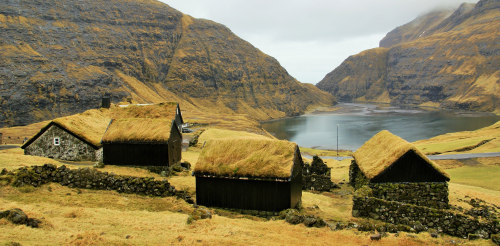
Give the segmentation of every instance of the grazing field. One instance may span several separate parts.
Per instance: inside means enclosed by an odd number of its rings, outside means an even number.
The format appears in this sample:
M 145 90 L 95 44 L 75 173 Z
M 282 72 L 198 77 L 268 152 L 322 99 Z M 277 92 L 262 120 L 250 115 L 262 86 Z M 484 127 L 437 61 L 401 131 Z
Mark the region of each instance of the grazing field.
M 447 171 L 453 178 L 452 182 L 454 183 L 480 187 L 492 190 L 500 191 L 500 162 L 498 166 L 465 166 L 453 169 Z
M 473 153 L 500 152 L 500 120 L 493 125 L 473 131 L 466 131 L 443 134 L 429 139 L 421 140 L 414 142 L 415 145 L 427 155 L 434 154 L 448 154 Z

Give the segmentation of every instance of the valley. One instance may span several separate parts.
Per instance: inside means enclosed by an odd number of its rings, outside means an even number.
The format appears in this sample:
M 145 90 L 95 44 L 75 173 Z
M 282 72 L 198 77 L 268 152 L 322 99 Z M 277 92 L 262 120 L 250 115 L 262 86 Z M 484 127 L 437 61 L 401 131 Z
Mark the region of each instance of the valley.
M 0 185 L 0 208 L 20 207 L 31 217 L 42 218 L 42 228 L 29 228 L 13 225 L 0 220 L 4 232 L 0 237 L 1 243 L 18 242 L 25 244 L 39 243 L 74 244 L 171 244 L 244 244 L 249 241 L 259 244 L 276 244 L 276 242 L 297 244 L 305 240 L 311 243 L 335 242 L 349 245 L 370 244 L 369 232 L 361 232 L 356 229 L 309 228 L 302 225 L 291 225 L 281 220 L 270 220 L 225 209 L 211 208 L 213 215 L 212 219 L 201 220 L 188 224 L 187 219 L 193 211 L 193 207 L 182 200 L 170 197 L 159 198 L 113 192 L 71 188 L 51 183 L 37 188 L 27 186 L 18 188 L 10 186 Z M 481 199 L 494 206 L 500 206 L 500 191 L 497 187 L 500 157 L 464 160 L 441 160 L 436 162 L 452 175 L 450 186 L 450 201 L 452 205 L 468 208 L 470 199 Z M 353 190 L 347 184 L 350 159 L 340 161 L 325 159 L 328 166 L 332 168 L 331 177 L 334 182 L 340 184 L 341 189 L 335 189 L 330 192 L 318 192 L 304 191 L 302 205 L 304 213 L 322 217 L 329 223 L 336 224 L 357 223 L 366 223 L 364 219 L 352 217 L 351 212 Z M 437 245 L 448 244 L 453 241 L 462 245 L 488 244 L 486 240 L 469 241 L 444 235 L 434 238 L 428 233 L 402 233 L 387 233 L 378 244 L 383 245 L 403 244 L 408 245 Z M 273 138 L 268 134 L 262 135 L 245 131 L 228 129 L 227 125 L 221 128 L 214 126 L 205 126 L 205 131 L 201 134 L 197 145 L 190 147 L 182 154 L 183 160 L 195 165 L 204 143 L 210 139 L 243 137 L 248 138 Z M 3 168 L 13 170 L 19 167 L 51 163 L 57 166 L 65 165 L 70 168 L 92 167 L 93 163 L 85 164 L 62 162 L 48 158 L 24 155 L 20 148 L 0 150 L 0 162 Z M 140 168 L 106 165 L 101 171 L 140 177 L 152 177 L 158 180 L 167 180 L 178 189 L 194 194 L 195 190 L 195 179 L 187 171 L 171 177 L 164 177 Z M 468 133 L 480 135 L 495 125 Z M 460 139 L 466 132 L 450 134 Z M 472 171 L 476 175 L 467 175 Z
M 0 228 L 0 245 L 382 245 L 498 245 L 500 225 L 500 86 L 499 58 L 500 1 L 480 0 L 476 3 L 465 3 L 452 9 L 434 10 L 392 30 L 380 41 L 379 46 L 349 57 L 315 85 L 299 82 L 274 58 L 238 36 L 226 26 L 208 19 L 196 18 L 155 0 L 48 0 L 44 1 L 4 1 L 0 3 Z M 49 149 L 47 157 L 28 155 L 20 147 L 34 136 L 40 136 L 51 121 L 63 122 L 66 115 L 99 130 L 94 133 L 83 128 L 73 132 L 64 127 L 58 132 L 87 143 L 86 133 L 92 135 L 93 146 L 103 145 L 102 136 L 114 120 L 134 121 L 138 131 L 130 136 L 132 122 L 114 131 L 115 156 L 133 159 L 140 154 L 148 163 L 148 152 L 134 152 L 140 149 L 157 149 L 158 157 L 171 157 L 166 164 L 138 163 L 144 167 L 104 162 L 104 148 L 96 147 L 89 161 L 55 160 L 53 153 L 79 153 L 71 156 L 81 157 L 86 147 L 75 140 L 61 148 L 62 135 L 50 135 L 32 148 Z M 213 207 L 196 203 L 197 187 L 212 187 L 213 194 L 227 194 L 240 182 L 247 182 L 244 204 L 273 200 L 278 196 L 293 209 L 266 211 Z M 39 222 L 38 227 L 15 223 L 17 217 L 6 214 L 17 207 Z M 357 150 L 381 130 L 386 137 L 368 147 L 362 158 Z M 270 199 L 249 199 L 251 193 L 266 193 L 265 186 L 274 192 Z M 327 179 L 328 189 L 324 191 L 302 185 Z M 375 180 L 374 175 L 387 176 L 397 176 L 393 181 Z M 430 197 L 429 205 L 420 205 L 421 194 Z M 489 157 L 460 157 L 461 154 L 485 154 Z M 358 162 L 367 160 L 369 169 L 362 169 Z M 390 207 L 396 207 L 397 217 L 390 217 Z M 390 198 L 400 191 L 403 201 Z M 213 146 L 221 146 L 210 155 L 206 154 Z M 412 175 L 414 179 L 400 181 L 400 177 Z M 110 106 L 104 106 L 103 98 L 110 98 Z M 319 155 L 326 165 L 317 165 Z M 201 186 L 199 176 L 208 181 Z M 390 187 L 377 191 L 378 185 Z M 424 187 L 421 191 L 410 187 Z

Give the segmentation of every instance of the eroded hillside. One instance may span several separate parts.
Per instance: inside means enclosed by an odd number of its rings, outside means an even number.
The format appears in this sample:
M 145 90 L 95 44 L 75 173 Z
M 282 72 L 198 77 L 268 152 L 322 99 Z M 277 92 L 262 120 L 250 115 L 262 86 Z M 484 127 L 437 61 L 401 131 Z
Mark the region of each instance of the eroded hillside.
M 500 89 L 500 45 L 500 39 L 498 33 L 500 29 L 500 0 L 481 0 L 474 6 L 463 4 L 451 14 L 445 12 L 435 12 L 419 17 L 413 21 L 390 32 L 379 44 L 383 47 L 365 51 L 350 57 L 318 83 L 317 87 L 338 97 L 340 101 L 365 101 L 437 107 L 481 111 L 499 111 Z
M 303 85 L 288 74 L 275 59 L 263 53 L 222 25 L 211 21 L 192 18 L 162 3 L 151 0 L 118 0 L 106 1 L 49 0 L 45 1 L 1 1 L 0 6 L 0 103 L 2 109 L 0 116 L 0 126 L 21 125 L 79 112 L 98 107 L 103 93 L 111 92 L 113 102 L 123 101 L 128 98 L 138 103 L 153 103 L 176 100 L 181 102 L 188 107 L 205 108 L 219 112 L 229 112 L 246 113 L 257 119 L 266 119 L 299 114 L 312 104 L 332 104 L 332 97 L 312 87 Z

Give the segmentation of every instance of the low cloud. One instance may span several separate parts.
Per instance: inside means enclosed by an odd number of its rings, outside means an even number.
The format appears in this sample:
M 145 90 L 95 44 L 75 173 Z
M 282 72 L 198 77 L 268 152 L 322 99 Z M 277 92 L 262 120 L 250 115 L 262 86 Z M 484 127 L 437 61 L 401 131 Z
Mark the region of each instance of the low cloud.
M 380 39 L 389 31 L 412 20 L 420 15 L 433 10 L 445 8 L 457 8 L 464 0 L 407 0 L 403 1 L 397 0 L 338 0 L 334 1 L 324 0 L 305 1 L 301 0 L 255 0 L 251 1 L 235 0 L 163 0 L 170 6 L 193 17 L 213 20 L 230 28 L 235 34 L 248 41 L 264 52 L 274 57 L 287 69 L 290 74 L 302 82 L 316 83 L 348 57 L 365 49 L 377 47 Z

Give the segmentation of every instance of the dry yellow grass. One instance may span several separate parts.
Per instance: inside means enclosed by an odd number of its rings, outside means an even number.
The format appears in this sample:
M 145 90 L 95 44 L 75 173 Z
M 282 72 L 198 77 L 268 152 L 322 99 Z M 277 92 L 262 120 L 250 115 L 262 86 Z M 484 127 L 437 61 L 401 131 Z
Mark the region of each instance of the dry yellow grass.
M 167 142 L 169 138 L 172 125 L 172 120 L 160 119 L 132 118 L 128 119 L 116 119 L 111 122 L 102 139 L 103 143 L 106 142 Z
M 443 134 L 429 139 L 417 141 L 413 143 L 426 154 L 445 154 L 468 153 L 500 152 L 500 120 L 494 124 L 474 131 L 466 131 Z M 488 142 L 484 144 L 480 144 L 485 141 Z
M 13 170 L 22 167 L 30 166 L 34 165 L 53 164 L 57 165 L 61 164 L 57 161 L 49 158 L 36 156 L 24 155 L 24 151 L 20 148 L 14 148 L 16 149 L 0 150 L 0 169 L 6 168 L 8 170 Z
M 31 193 L 23 193 L 13 187 L 0 187 L 0 210 L 17 207 L 23 209 L 29 216 L 43 220 L 41 228 L 34 228 L 11 224 L 4 219 L 0 220 L 1 233 L 0 243 L 18 242 L 24 245 L 40 244 L 45 245 L 59 245 L 63 244 L 78 245 L 169 245 L 173 244 L 188 245 L 198 244 L 207 245 L 281 245 L 285 244 L 300 245 L 305 243 L 315 245 L 373 245 L 369 238 L 370 233 L 351 230 L 332 231 L 328 228 L 308 228 L 302 225 L 290 225 L 283 221 L 258 221 L 246 219 L 233 219 L 216 215 L 211 219 L 197 221 L 189 225 L 186 222 L 188 214 L 193 209 L 183 201 L 172 198 L 155 198 L 121 194 L 111 191 L 99 191 L 83 190 L 79 195 L 75 190 L 55 184 L 38 188 Z M 453 238 L 446 236 L 434 239 L 425 233 L 412 236 L 402 232 L 398 238 L 391 234 L 375 244 L 379 245 L 439 245 Z M 318 201 L 320 208 L 329 204 Z M 321 195 L 309 194 L 314 197 Z
M 386 130 L 383 130 L 375 135 L 370 139 L 353 154 L 353 156 L 362 172 L 366 175 L 367 178 L 371 179 L 378 175 L 392 164 L 403 155 L 409 151 L 413 151 L 424 160 L 435 168 L 439 172 L 446 177 L 449 178 L 449 176 L 441 167 L 430 160 L 419 150 L 412 144 Z
M 101 139 L 104 134 L 109 123 L 110 119 L 105 117 L 95 117 L 94 115 L 86 114 L 79 114 L 77 115 L 60 118 L 53 120 L 54 123 L 70 131 L 76 135 L 82 138 L 96 146 L 101 146 Z
M 302 225 L 290 225 L 283 221 L 270 221 L 241 218 L 232 218 L 216 215 L 211 220 L 201 220 L 187 225 L 187 216 L 194 208 L 182 200 L 170 197 L 159 198 L 119 193 L 112 191 L 79 190 L 66 187 L 53 183 L 29 190 L 0 185 L 0 210 L 10 209 L 16 207 L 23 209 L 29 216 L 43 220 L 42 227 L 35 229 L 24 226 L 14 225 L 4 219 L 0 219 L 0 244 L 16 241 L 24 245 L 40 244 L 45 245 L 63 244 L 78 245 L 115 245 L 134 244 L 158 245 L 173 244 L 190 245 L 194 244 L 221 245 L 272 245 L 295 244 L 332 245 L 447 245 L 451 239 L 463 245 L 488 245 L 489 241 L 485 240 L 469 241 L 443 235 L 437 239 L 433 238 L 427 233 L 414 234 L 400 233 L 399 237 L 390 234 L 377 243 L 369 240 L 370 232 L 358 232 L 354 230 L 332 231 L 328 228 L 308 228 Z M 324 193 L 303 192 L 302 203 L 306 213 L 320 216 L 328 220 L 339 221 L 358 220 L 351 217 L 352 197 L 348 187 L 344 186 L 341 190 Z M 482 199 L 500 207 L 499 192 L 473 186 L 450 183 L 450 202 L 467 208 L 467 204 L 462 202 L 466 195 Z M 0 150 L 0 166 L 11 170 L 20 166 L 46 163 L 54 160 L 38 157 L 24 156 L 21 149 Z M 107 165 L 99 171 L 113 172 L 120 175 L 143 176 L 151 176 L 162 179 L 159 175 L 135 168 Z M 186 189 L 193 194 L 195 187 L 195 178 L 191 176 L 176 176 L 167 179 L 178 189 Z M 350 160 L 337 161 L 333 160 L 325 160 L 332 169 L 332 177 L 347 177 Z M 187 152 L 183 152 L 183 158 L 193 161 L 199 155 L 200 148 L 190 148 Z M 83 166 L 65 164 L 71 168 L 78 168 Z
M 176 113 L 177 103 L 175 102 L 163 102 L 158 104 L 148 105 L 132 105 L 125 107 L 115 107 L 111 108 L 109 113 L 110 117 L 114 119 L 121 118 L 162 118 L 171 120 L 175 118 Z
M 241 139 L 214 140 L 209 141 L 203 149 L 197 161 L 195 171 L 197 172 L 208 173 L 220 176 L 237 176 L 244 177 L 248 176 L 271 177 L 276 177 L 285 178 L 290 177 L 293 165 L 294 157 L 295 152 L 298 148 L 296 144 L 291 142 L 281 140 Z
M 336 190 L 331 193 L 322 193 L 320 194 L 303 191 L 302 194 L 302 205 L 305 210 L 307 214 L 312 214 L 320 217 L 328 221 L 350 221 L 353 219 L 352 214 L 352 188 L 347 186 L 342 186 L 341 190 Z M 320 208 L 315 208 L 316 205 Z
M 203 132 L 199 137 L 199 141 L 198 142 L 202 144 L 207 141 L 221 139 L 228 139 L 232 138 L 245 139 L 261 139 L 263 140 L 276 139 L 271 137 L 244 131 L 239 131 L 223 129 L 215 128 L 209 128 Z
M 337 156 L 337 151 L 335 150 L 330 150 L 316 149 L 312 148 L 300 147 L 301 153 L 304 155 L 308 155 L 315 156 L 313 155 L 324 156 Z M 352 156 L 352 154 L 353 152 L 349 150 L 339 150 L 338 153 L 339 156 Z

